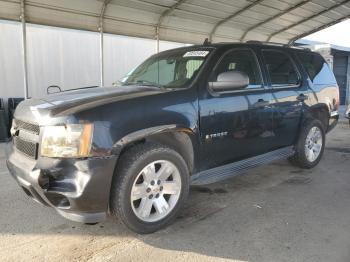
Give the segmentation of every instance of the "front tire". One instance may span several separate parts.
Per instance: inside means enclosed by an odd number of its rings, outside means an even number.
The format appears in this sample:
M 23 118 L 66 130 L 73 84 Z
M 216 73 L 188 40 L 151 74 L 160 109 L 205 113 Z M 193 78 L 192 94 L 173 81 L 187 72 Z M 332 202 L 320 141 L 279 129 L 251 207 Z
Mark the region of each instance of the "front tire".
M 319 120 L 315 119 L 308 122 L 302 127 L 300 135 L 297 143 L 295 146 L 295 151 L 296 149 L 295 155 L 290 158 L 290 159 L 293 164 L 302 168 L 310 169 L 317 165 L 321 159 L 324 151 L 325 143 L 325 133 L 323 124 Z
M 179 211 L 183 205 L 188 195 L 189 189 L 189 172 L 186 163 L 179 153 L 172 149 L 163 145 L 152 143 L 145 143 L 133 147 L 123 154 L 120 159 L 112 182 L 110 204 L 111 213 L 122 220 L 125 225 L 135 232 L 143 234 L 151 233 L 163 228 L 171 223 L 176 217 Z

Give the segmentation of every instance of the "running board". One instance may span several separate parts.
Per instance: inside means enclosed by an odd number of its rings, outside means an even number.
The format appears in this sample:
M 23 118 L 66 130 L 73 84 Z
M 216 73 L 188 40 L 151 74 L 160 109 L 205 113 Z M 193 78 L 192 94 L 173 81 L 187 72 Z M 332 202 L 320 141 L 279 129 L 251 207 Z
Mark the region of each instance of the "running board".
M 285 159 L 291 156 L 295 153 L 293 146 L 289 146 L 260 155 L 229 164 L 207 170 L 197 173 L 191 176 L 191 185 L 202 185 L 209 184 L 223 180 L 229 178 L 236 176 L 249 169 L 281 159 Z

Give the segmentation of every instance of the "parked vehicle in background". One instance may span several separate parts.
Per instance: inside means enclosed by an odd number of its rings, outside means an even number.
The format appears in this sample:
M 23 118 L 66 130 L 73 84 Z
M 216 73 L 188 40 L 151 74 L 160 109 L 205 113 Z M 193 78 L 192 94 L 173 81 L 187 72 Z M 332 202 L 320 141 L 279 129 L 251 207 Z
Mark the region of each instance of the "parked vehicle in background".
M 332 71 L 320 55 L 307 50 L 258 43 L 236 44 L 226 43 L 194 46 L 171 50 L 152 56 L 124 78 L 120 87 L 102 87 L 76 90 L 55 94 L 39 99 L 32 99 L 22 102 L 16 109 L 12 130 L 13 142 L 8 145 L 8 168 L 25 193 L 37 201 L 54 208 L 63 216 L 74 221 L 93 223 L 104 220 L 107 214 L 120 218 L 129 228 L 139 233 L 150 233 L 160 229 L 172 222 L 182 207 L 188 195 L 190 184 L 197 185 L 211 183 L 236 175 L 249 168 L 283 158 L 289 158 L 292 163 L 302 168 L 312 168 L 321 160 L 325 144 L 325 136 L 338 122 L 339 90 Z
M 349 121 L 349 125 L 350 123 L 350 105 L 348 105 L 345 115 L 345 116 Z

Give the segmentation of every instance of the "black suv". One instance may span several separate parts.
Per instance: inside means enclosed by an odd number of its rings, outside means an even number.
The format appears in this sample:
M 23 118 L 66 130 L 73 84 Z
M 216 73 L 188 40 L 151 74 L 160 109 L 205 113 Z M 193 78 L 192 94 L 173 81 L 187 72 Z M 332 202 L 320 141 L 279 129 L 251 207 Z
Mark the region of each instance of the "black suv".
M 9 170 L 26 194 L 42 204 L 52 207 L 63 216 L 74 221 L 93 223 L 104 220 L 107 214 L 120 218 L 129 228 L 140 233 L 150 233 L 166 226 L 175 218 L 187 198 L 190 186 L 211 183 L 234 176 L 249 168 L 281 158 L 289 158 L 292 163 L 303 168 L 313 168 L 320 160 L 325 146 L 325 134 L 337 124 L 339 96 L 338 87 L 332 71 L 320 55 L 306 50 L 276 45 L 256 43 L 207 44 L 176 49 L 154 55 L 122 79 L 118 87 L 99 87 L 73 90 L 47 96 L 41 99 L 29 99 L 17 106 L 11 131 L 13 139 L 7 148 Z

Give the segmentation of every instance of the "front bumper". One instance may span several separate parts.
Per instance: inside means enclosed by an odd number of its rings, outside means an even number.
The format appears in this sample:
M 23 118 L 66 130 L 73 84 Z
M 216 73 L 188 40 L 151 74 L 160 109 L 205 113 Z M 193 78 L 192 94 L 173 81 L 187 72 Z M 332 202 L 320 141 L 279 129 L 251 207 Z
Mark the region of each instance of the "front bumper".
M 86 223 L 93 223 L 103 221 L 107 216 L 111 182 L 116 162 L 116 156 L 100 158 L 76 159 L 62 159 L 40 158 L 37 160 L 30 159 L 15 150 L 11 142 L 6 145 L 7 162 L 7 166 L 11 174 L 27 195 L 36 201 L 44 205 L 52 207 L 60 214 L 64 217 L 74 221 Z

